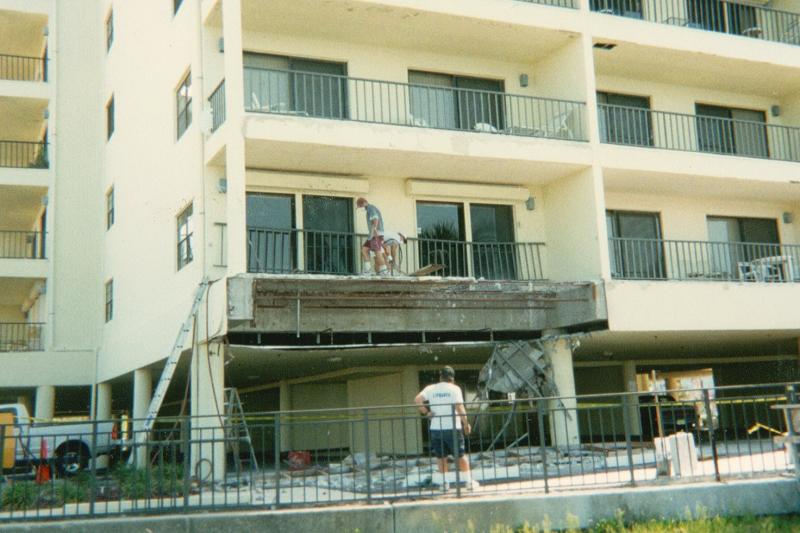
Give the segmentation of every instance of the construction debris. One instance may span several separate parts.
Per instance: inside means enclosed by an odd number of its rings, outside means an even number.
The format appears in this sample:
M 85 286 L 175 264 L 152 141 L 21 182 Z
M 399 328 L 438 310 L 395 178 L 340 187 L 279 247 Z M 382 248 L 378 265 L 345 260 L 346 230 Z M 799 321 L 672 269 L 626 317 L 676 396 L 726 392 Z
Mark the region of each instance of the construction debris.
M 478 389 L 483 400 L 488 399 L 488 390 L 503 393 L 514 393 L 518 397 L 537 398 L 558 396 L 558 389 L 553 379 L 549 351 L 544 342 L 537 341 L 518 341 L 498 343 L 489 359 L 479 374 L 478 383 Z

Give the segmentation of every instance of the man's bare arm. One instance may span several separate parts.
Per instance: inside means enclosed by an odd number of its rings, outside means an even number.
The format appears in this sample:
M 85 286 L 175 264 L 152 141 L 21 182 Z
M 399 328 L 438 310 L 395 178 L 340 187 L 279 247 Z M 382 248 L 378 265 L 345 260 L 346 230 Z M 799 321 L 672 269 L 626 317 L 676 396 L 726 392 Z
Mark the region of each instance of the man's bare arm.
M 456 412 L 459 416 L 461 420 L 463 430 L 465 435 L 469 435 L 471 432 L 471 427 L 468 421 L 467 413 L 463 403 L 459 403 L 455 405 Z

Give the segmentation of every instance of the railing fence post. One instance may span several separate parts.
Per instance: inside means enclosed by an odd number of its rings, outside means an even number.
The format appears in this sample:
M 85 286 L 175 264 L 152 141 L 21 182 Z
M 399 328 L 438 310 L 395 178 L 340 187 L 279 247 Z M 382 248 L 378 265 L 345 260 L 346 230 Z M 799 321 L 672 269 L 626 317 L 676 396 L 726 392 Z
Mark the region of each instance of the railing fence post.
M 368 503 L 372 503 L 372 493 L 370 453 L 369 424 L 369 409 L 365 407 L 363 411 L 364 427 L 365 467 L 367 490 L 367 499 Z
M 281 468 L 280 464 L 281 442 L 281 436 L 280 413 L 276 412 L 274 415 L 274 453 L 275 475 L 275 491 L 276 491 L 274 507 L 280 506 L 280 494 Z
M 630 483 L 633 487 L 635 484 L 635 473 L 633 461 L 632 441 L 631 436 L 631 430 L 630 407 L 631 407 L 629 394 L 623 394 L 621 404 L 623 411 L 623 423 L 625 436 L 626 450 L 629 467 L 630 478 Z
M 460 483 L 461 478 L 460 473 L 459 461 L 460 459 L 459 453 L 460 449 L 459 445 L 458 432 L 456 424 L 456 408 L 455 404 L 451 404 L 451 428 L 452 448 L 454 461 L 456 492 L 457 497 L 461 497 L 462 493 Z M 445 456 L 444 461 L 448 460 Z M 466 448 L 465 453 L 466 455 Z
M 183 506 L 185 512 L 188 508 L 189 504 L 191 469 L 191 445 L 190 441 L 191 431 L 191 420 L 188 416 L 184 415 L 181 421 L 181 429 L 182 433 L 181 438 L 182 443 L 183 469 Z
M 538 427 L 540 443 L 540 454 L 543 472 L 545 494 L 549 493 L 549 485 L 548 474 L 547 459 L 546 440 L 544 418 L 545 409 L 544 402 L 546 401 L 541 399 L 537 401 L 537 411 Z
M 92 444 L 90 453 L 91 469 L 90 499 L 89 504 L 89 512 L 90 516 L 94 516 L 95 512 L 97 489 L 97 441 L 98 423 L 95 412 L 92 422 L 92 435 L 91 439 Z
M 792 462 L 794 467 L 796 480 L 800 481 L 800 445 L 796 441 L 798 435 L 794 427 L 794 409 L 786 409 L 785 416 L 787 424 L 787 434 L 789 441 L 789 448 L 791 455 Z M 787 385 L 787 392 L 789 403 L 793 405 L 797 405 L 798 397 L 796 384 Z
M 713 424 L 709 390 L 708 388 L 703 388 L 702 393 L 704 405 L 707 415 L 708 424 L 709 424 L 708 430 L 710 443 L 711 447 L 716 481 L 721 481 L 718 458 L 716 438 L 714 431 Z

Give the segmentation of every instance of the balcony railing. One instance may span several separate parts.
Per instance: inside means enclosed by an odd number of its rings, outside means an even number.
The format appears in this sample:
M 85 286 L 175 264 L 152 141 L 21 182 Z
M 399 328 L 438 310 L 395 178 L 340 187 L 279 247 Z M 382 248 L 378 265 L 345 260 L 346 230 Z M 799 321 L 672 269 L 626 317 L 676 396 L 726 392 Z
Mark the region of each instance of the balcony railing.
M 0 79 L 16 81 L 47 81 L 47 59 L 42 57 L 32 57 L 12 55 L 0 54 Z
M 44 323 L 22 323 L 0 322 L 0 352 L 35 351 L 39 351 L 43 350 L 42 334 Z
M 507 94 L 502 92 L 473 90 L 445 87 L 429 86 L 301 72 L 246 67 L 244 74 L 245 111 L 417 127 L 478 132 L 483 133 L 552 138 L 583 141 L 587 140 L 584 115 L 586 105 L 581 102 Z
M 499 280 L 544 280 L 542 265 L 544 243 L 524 242 L 476 242 L 415 238 L 409 238 L 407 242 L 389 253 L 394 254 L 393 275 L 409 275 L 430 263 L 445 267 L 433 274 L 447 277 L 470 277 Z M 346 275 L 362 274 L 361 248 L 366 239 L 365 235 L 327 231 L 288 230 L 249 227 L 248 232 L 248 273 L 300 273 Z
M 10 141 L 0 140 L 0 167 L 23 168 L 34 168 L 45 169 L 49 167 L 48 154 L 48 144 L 44 142 Z
M 224 122 L 226 117 L 225 98 L 225 80 L 223 79 L 208 99 L 212 112 L 212 132 L 217 130 Z
M 518 0 L 524 2 L 538 4 L 549 6 L 569 8 L 576 9 L 578 8 L 578 0 Z
M 45 254 L 44 241 L 40 232 L 32 231 L 4 231 L 0 230 L 0 258 L 7 259 L 45 259 Z
M 590 6 L 593 11 L 660 23 L 743 36 L 751 38 L 796 45 L 800 45 L 800 13 L 783 11 L 725 0 L 590 0 Z
M 647 109 L 603 104 L 599 104 L 599 117 L 601 141 L 605 143 L 658 148 L 662 149 L 730 155 L 788 161 L 800 161 L 800 128 L 750 121 L 657 111 Z
M 612 277 L 619 279 L 769 282 L 773 283 L 800 282 L 800 245 L 791 245 L 745 242 L 725 242 L 624 238 L 609 238 L 609 247 Z

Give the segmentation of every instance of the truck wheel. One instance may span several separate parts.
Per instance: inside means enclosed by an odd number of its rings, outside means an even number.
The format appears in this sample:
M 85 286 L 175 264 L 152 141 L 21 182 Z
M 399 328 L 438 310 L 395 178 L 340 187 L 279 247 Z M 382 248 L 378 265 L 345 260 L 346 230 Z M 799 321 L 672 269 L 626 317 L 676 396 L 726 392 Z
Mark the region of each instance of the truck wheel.
M 56 471 L 60 477 L 69 477 L 74 476 L 84 471 L 88 464 L 89 456 L 89 452 L 85 444 L 78 442 L 67 442 L 59 447 L 55 452 L 56 464 Z

